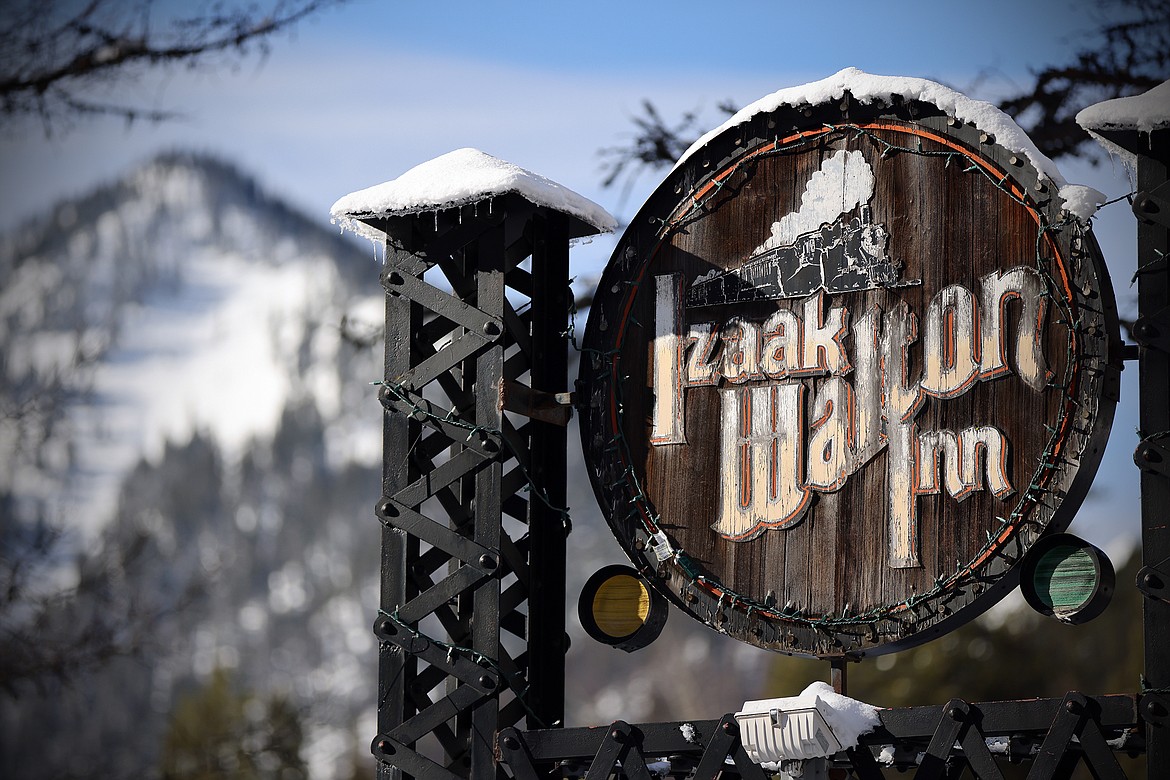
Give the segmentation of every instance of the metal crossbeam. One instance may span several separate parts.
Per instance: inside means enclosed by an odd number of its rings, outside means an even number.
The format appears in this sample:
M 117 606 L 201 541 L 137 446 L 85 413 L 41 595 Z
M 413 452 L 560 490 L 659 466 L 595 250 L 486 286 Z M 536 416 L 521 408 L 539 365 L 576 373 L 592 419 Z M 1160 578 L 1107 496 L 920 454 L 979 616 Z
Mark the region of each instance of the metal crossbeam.
M 1004 776 L 989 745 L 989 740 L 1041 746 L 1006 758 L 1033 758 L 1029 780 L 1065 778 L 1082 762 L 1095 777 L 1112 779 L 1123 776 L 1113 751 L 1140 749 L 1136 696 L 1089 697 L 1073 691 L 1064 698 L 972 704 L 956 699 L 945 705 L 879 710 L 881 725 L 861 739 L 861 744 L 829 759 L 832 767 L 849 770 L 864 780 L 883 777 L 875 753 L 890 745 L 898 747 L 893 765 L 901 771 L 913 770 L 916 779 L 957 777 L 967 769 L 976 780 L 1001 780 Z M 740 743 L 737 725 L 732 714 L 719 720 L 629 725 L 619 720 L 608 727 L 534 731 L 504 730 L 499 739 L 501 757 L 516 780 L 536 778 L 534 766 L 552 761 L 587 770 L 586 777 L 637 777 L 652 763 L 669 762 L 672 771 L 694 780 L 765 777 L 761 768 L 751 762 Z

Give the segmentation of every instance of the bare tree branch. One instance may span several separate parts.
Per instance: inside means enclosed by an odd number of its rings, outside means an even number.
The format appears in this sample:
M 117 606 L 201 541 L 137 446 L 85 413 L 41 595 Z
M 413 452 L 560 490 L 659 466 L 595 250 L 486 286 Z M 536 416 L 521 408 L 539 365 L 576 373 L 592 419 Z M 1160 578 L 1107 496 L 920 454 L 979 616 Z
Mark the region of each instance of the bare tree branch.
M 627 186 L 644 170 L 655 169 L 673 163 L 703 131 L 697 111 L 685 112 L 677 123 L 670 125 L 666 123 L 651 100 L 645 99 L 641 105 L 645 114 L 631 118 L 636 130 L 630 144 L 603 148 L 600 152 L 604 174 L 603 186 L 610 187 L 625 173 L 627 177 Z M 733 114 L 736 108 L 728 102 L 719 104 L 719 110 L 728 115 Z
M 159 604 L 152 595 L 138 592 L 128 584 L 136 567 L 142 564 L 152 541 L 142 532 L 127 539 L 107 540 L 98 550 L 77 552 L 77 584 L 58 590 L 51 584 L 61 564 L 62 531 L 41 524 L 27 528 L 28 540 L 7 538 L 0 542 L 0 694 L 18 698 L 29 685 L 40 689 L 51 680 L 68 681 L 80 672 L 95 668 L 114 658 L 140 654 L 153 643 L 155 626 L 190 605 L 199 595 L 199 583 L 190 583 L 168 603 Z
M 1170 0 L 1114 0 L 1102 6 L 1101 13 L 1111 21 L 1104 24 L 1092 43 L 1076 53 L 1072 62 L 1054 64 L 1033 72 L 1032 88 L 1001 101 L 998 106 L 1022 124 L 1038 147 L 1050 157 L 1085 156 L 1089 135 L 1075 123 L 1075 115 L 1081 109 L 1096 102 L 1143 92 L 1170 78 Z
M 193 67 L 234 64 L 255 53 L 266 56 L 273 36 L 289 30 L 309 16 L 347 0 L 271 0 L 267 5 L 213 3 L 195 15 L 172 18 L 162 23 L 153 22 L 156 0 L 143 0 L 131 5 L 115 0 L 91 0 L 77 10 L 61 0 L 47 2 L 23 1 L 0 7 L 0 115 L 10 119 L 25 116 L 39 117 L 48 133 L 65 118 L 102 116 L 160 121 L 177 117 L 176 111 L 146 108 L 134 101 L 109 100 L 95 95 L 93 91 L 132 83 L 145 74 L 178 66 Z
M 1103 22 L 1068 61 L 1055 63 L 1033 72 L 1031 87 L 1000 102 L 998 106 L 1021 124 L 1041 151 L 1053 158 L 1093 155 L 1088 136 L 1075 122 L 1075 114 L 1084 107 L 1100 101 L 1143 92 L 1170 78 L 1170 0 L 1104 0 L 1097 10 Z M 671 165 L 701 133 L 696 112 L 687 112 L 673 125 L 664 120 L 649 99 L 643 103 L 644 115 L 633 117 L 634 133 L 629 143 L 601 149 L 604 186 L 612 186 L 624 175 L 628 184 L 642 173 Z M 724 105 L 719 107 L 729 113 L 734 110 Z

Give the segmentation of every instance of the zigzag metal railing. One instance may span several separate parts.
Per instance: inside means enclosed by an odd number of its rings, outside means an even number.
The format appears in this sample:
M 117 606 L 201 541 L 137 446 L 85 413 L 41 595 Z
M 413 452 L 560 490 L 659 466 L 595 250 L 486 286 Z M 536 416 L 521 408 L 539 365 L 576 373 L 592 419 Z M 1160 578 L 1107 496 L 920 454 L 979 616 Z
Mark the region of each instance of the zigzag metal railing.
M 956 699 L 941 706 L 914 707 L 879 711 L 883 723 L 857 746 L 832 758 L 831 767 L 846 770 L 861 780 L 880 780 L 883 766 L 909 771 L 916 780 L 958 777 L 968 768 L 975 780 L 1001 780 L 1005 776 L 995 756 L 1014 764 L 1030 760 L 1029 780 L 1049 780 L 1067 777 L 1082 763 L 1099 780 L 1119 780 L 1125 777 L 1113 751 L 1142 751 L 1144 744 L 1138 726 L 1136 697 L 1130 696 L 1088 697 L 1074 691 L 1062 699 L 1042 699 L 973 705 Z M 534 731 L 505 730 L 500 737 L 501 756 L 517 780 L 538 780 L 537 765 L 560 761 L 564 776 L 600 780 L 613 776 L 641 780 L 655 776 L 701 780 L 727 779 L 762 780 L 771 774 L 750 761 L 739 740 L 739 731 L 733 715 L 720 720 L 632 725 L 619 721 L 605 728 Z
M 372 744 L 382 778 L 484 778 L 496 776 L 495 738 L 499 729 L 524 723 L 530 728 L 546 727 L 563 719 L 565 538 L 565 428 L 503 411 L 527 405 L 523 413 L 555 420 L 556 406 L 543 415 L 533 402 L 561 391 L 567 382 L 564 336 L 568 314 L 569 217 L 510 195 L 459 208 L 366 221 L 387 233 L 386 266 L 381 279 L 387 294 L 386 375 L 378 396 L 385 409 L 383 495 L 375 510 L 383 524 L 381 609 L 373 627 L 380 642 L 379 733 Z M 531 256 L 531 272 L 520 264 Z

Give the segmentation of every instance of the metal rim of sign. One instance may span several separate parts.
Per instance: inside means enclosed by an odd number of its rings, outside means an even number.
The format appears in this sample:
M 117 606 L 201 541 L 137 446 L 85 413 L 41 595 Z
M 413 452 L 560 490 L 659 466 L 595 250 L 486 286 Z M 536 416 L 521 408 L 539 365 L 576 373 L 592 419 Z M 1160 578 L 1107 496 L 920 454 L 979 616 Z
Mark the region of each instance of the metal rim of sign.
M 782 106 L 724 131 L 688 156 L 651 195 L 620 240 L 601 279 L 589 316 L 581 364 L 581 434 L 593 488 L 612 531 L 636 566 L 672 603 L 713 628 L 750 644 L 788 654 L 826 658 L 876 655 L 920 644 L 958 627 L 992 606 L 1018 583 L 1020 558 L 1046 532 L 1058 532 L 1067 527 L 1092 482 L 1108 436 L 1118 392 L 1120 339 L 1112 289 L 1093 234 L 1064 210 L 1054 187 L 1022 156 L 997 145 L 993 137 L 925 102 L 909 101 L 859 103 L 846 94 L 842 101 L 814 106 Z M 1040 266 L 1042 247 L 1050 253 L 1059 278 L 1049 277 L 1048 294 L 1068 333 L 1069 355 L 1064 376 L 1053 381 L 1063 394 L 1060 413 L 1036 470 L 1011 511 L 974 557 L 939 575 L 932 587 L 860 613 L 811 614 L 729 589 L 677 544 L 643 488 L 642 476 L 627 439 L 622 396 L 637 385 L 623 370 L 622 351 L 629 328 L 642 326 L 629 313 L 659 248 L 677 231 L 702 218 L 708 203 L 751 173 L 756 162 L 769 156 L 798 153 L 842 137 L 862 138 L 882 147 L 882 154 L 941 155 L 988 181 L 1031 214 L 1036 221 L 1036 261 Z

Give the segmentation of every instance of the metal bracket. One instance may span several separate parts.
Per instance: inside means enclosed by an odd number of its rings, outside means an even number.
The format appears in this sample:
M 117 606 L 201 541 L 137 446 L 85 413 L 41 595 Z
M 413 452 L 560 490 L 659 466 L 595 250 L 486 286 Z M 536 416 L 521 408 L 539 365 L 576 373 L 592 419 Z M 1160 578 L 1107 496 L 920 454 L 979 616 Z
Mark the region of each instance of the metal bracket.
M 1150 192 L 1139 192 L 1135 195 L 1132 207 L 1133 212 L 1139 221 L 1149 224 L 1157 224 L 1166 227 L 1170 227 L 1170 202 Z
M 497 341 L 504 331 L 502 320 L 486 313 L 456 296 L 434 287 L 421 278 L 392 267 L 381 274 L 381 283 L 388 296 L 404 296 L 465 329 L 481 343 L 489 343 Z
M 965 761 L 969 763 L 976 777 L 992 780 L 1003 780 L 1003 776 L 987 748 L 979 724 L 981 713 L 975 708 L 960 699 L 953 699 L 942 707 L 942 715 L 927 749 L 916 777 L 928 780 L 948 776 L 947 763 L 957 742 L 963 747 Z
M 575 393 L 551 393 L 534 389 L 516 381 L 505 379 L 500 386 L 500 409 L 518 414 L 537 420 L 562 427 L 566 427 L 572 415 L 572 406 L 575 401 Z
M 861 780 L 883 780 L 884 776 L 873 754 L 866 745 L 858 745 L 847 749 L 845 753 L 851 764 L 854 775 Z
M 1028 776 L 1030 780 L 1047 780 L 1058 777 L 1070 777 L 1078 761 L 1083 758 L 1093 777 L 1103 780 L 1124 780 L 1125 776 L 1120 767 L 1101 730 L 1098 720 L 1100 713 L 1097 703 L 1078 692 L 1072 691 L 1067 694 L 1059 707 Z M 1079 746 L 1079 750 L 1074 748 L 1074 736 Z
M 438 780 L 461 780 L 459 776 L 409 747 L 405 744 L 386 735 L 379 734 L 374 740 L 371 746 L 371 752 L 379 763 L 395 766 L 415 777 L 426 777 Z
M 740 729 L 732 713 L 724 716 L 714 730 L 702 755 L 693 775 L 696 780 L 712 780 L 721 773 L 729 755 L 743 780 L 762 780 L 765 776 L 763 770 L 748 758 L 740 740 Z
M 1164 476 L 1170 476 L 1170 449 L 1165 446 L 1160 439 L 1150 436 L 1143 439 L 1136 448 L 1134 454 L 1134 462 L 1141 470 L 1154 472 Z
M 451 652 L 449 648 L 436 644 L 434 640 L 418 632 L 395 623 L 392 619 L 380 617 L 374 622 L 374 632 L 380 641 L 395 645 L 408 654 L 416 656 L 431 665 L 441 669 L 457 679 L 480 697 L 490 697 L 496 695 L 500 686 L 499 675 L 494 671 L 483 667 L 466 658 L 462 653 Z
M 447 553 L 464 565 L 475 568 L 484 576 L 502 576 L 499 552 L 482 546 L 470 539 L 430 521 L 415 510 L 393 498 L 385 498 L 376 505 L 376 514 L 386 524 L 410 534 Z M 464 453 L 475 453 L 471 449 Z
M 383 385 L 379 391 L 379 401 L 385 410 L 397 412 L 420 421 L 425 421 L 432 427 L 443 432 L 451 440 L 477 452 L 487 458 L 495 458 L 501 452 L 500 435 L 497 431 L 484 428 L 468 431 L 468 425 L 448 419 L 447 413 L 426 399 L 417 391 Z
M 1170 591 L 1167 587 L 1167 576 L 1153 566 L 1145 566 L 1138 572 L 1136 581 L 1138 589 L 1142 591 L 1146 596 L 1164 601 L 1170 602 Z
M 540 780 L 532 757 L 519 731 L 514 728 L 507 728 L 500 733 L 497 743 L 497 747 L 499 759 L 508 766 L 516 780 Z
M 644 757 L 641 752 L 639 735 L 626 722 L 618 720 L 611 724 L 609 732 L 604 739 L 586 775 L 586 780 L 606 780 L 620 762 L 622 772 L 631 780 L 651 780 Z
M 1170 726 L 1170 699 L 1165 694 L 1151 692 L 1142 694 L 1139 705 L 1139 711 L 1143 720 L 1150 724 L 1161 727 Z
M 1131 329 L 1132 336 L 1140 345 L 1154 348 L 1170 353 L 1170 307 L 1166 307 L 1150 315 L 1139 317 L 1134 323 Z

